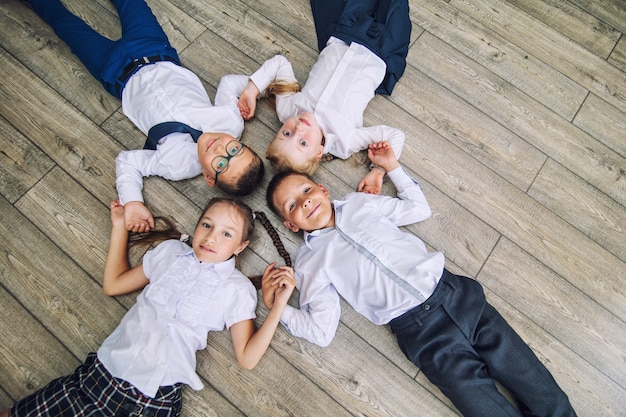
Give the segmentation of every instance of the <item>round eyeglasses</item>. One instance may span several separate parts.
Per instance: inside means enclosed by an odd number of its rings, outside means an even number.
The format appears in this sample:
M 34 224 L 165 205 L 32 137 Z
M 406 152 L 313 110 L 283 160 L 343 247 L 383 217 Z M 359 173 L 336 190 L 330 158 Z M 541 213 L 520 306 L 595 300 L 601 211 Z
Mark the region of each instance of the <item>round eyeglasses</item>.
M 211 165 L 215 172 L 216 173 L 215 180 L 217 183 L 218 175 L 222 173 L 228 169 L 230 159 L 242 153 L 245 145 L 240 142 L 236 140 L 231 140 L 226 146 L 227 156 L 217 156 L 212 160 Z

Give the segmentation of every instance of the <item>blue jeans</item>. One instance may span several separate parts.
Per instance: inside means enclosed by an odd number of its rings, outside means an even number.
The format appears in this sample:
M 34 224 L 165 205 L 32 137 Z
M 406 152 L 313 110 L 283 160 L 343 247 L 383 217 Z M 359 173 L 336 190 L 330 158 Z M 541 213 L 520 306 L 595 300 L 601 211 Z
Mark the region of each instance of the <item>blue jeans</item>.
M 29 4 L 38 15 L 55 30 L 56 34 L 70 47 L 72 51 L 83 63 L 92 75 L 101 82 L 106 90 L 114 96 L 120 98 L 125 81 L 118 80 L 126 66 L 135 59 L 150 56 L 169 56 L 179 62 L 177 52 L 170 44 L 168 39 L 148 5 L 142 0 L 114 0 L 121 22 L 122 35 L 120 39 L 113 41 L 99 34 L 82 20 L 68 11 L 64 5 L 58 0 L 29 0 Z
M 496 310 L 486 301 L 482 287 L 478 282 L 469 278 L 454 275 L 444 269 L 444 274 L 433 295 L 419 306 L 392 321 L 391 327 L 404 354 L 421 369 L 425 376 L 449 398 L 464 416 L 489 417 L 520 416 L 520 412 L 497 390 L 494 380 L 499 382 L 508 389 L 519 402 L 522 416 L 575 416 L 566 394 L 561 390 L 550 373 L 527 345 Z

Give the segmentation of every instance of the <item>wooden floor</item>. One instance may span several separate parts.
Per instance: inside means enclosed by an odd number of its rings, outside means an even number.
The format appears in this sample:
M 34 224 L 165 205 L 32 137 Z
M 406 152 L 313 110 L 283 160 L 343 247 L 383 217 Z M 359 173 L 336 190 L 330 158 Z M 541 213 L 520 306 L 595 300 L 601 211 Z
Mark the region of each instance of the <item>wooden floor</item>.
M 446 252 L 448 269 L 476 278 L 484 285 L 488 298 L 537 353 L 566 392 L 580 416 L 626 416 L 626 0 L 411 0 L 412 38 L 407 70 L 391 97 L 376 97 L 366 111 L 365 125 L 382 123 L 401 128 L 408 134 L 401 161 L 422 184 L 434 212 L 431 219 L 409 228 L 434 249 Z M 113 330 L 136 296 L 108 298 L 101 294 L 100 282 L 110 229 L 108 205 L 116 196 L 114 158 L 121 150 L 141 147 L 145 137 L 122 115 L 119 101 L 108 95 L 49 28 L 18 0 L 0 1 L 0 213 L 0 410 L 56 377 L 70 373 Z M 401 354 L 388 327 L 372 325 L 344 304 L 338 335 L 328 348 L 320 348 L 279 330 L 268 353 L 254 371 L 244 371 L 235 362 L 229 332 L 211 333 L 207 350 L 198 353 L 198 371 L 206 386 L 201 392 L 185 389 L 185 416 L 451 416 L 458 412 Z M 302 84 L 317 56 L 315 34 L 307 0 L 148 0 L 184 63 L 201 77 L 212 98 L 221 76 L 227 73 L 252 73 L 266 59 L 279 52 L 289 57 Z M 174 183 L 151 177 L 145 184 L 146 203 L 158 214 L 172 216 L 190 232 L 203 204 L 214 194 L 200 178 Z M 357 160 L 327 162 L 316 176 L 337 198 L 354 188 L 366 168 Z M 119 36 L 119 26 L 113 6 L 108 0 L 65 0 L 69 7 L 105 35 Z M 246 124 L 243 140 L 261 154 L 279 124 L 271 107 L 263 102 L 256 118 Z M 265 231 L 259 226 L 250 249 L 241 258 L 241 269 L 248 274 L 259 274 L 267 263 L 278 258 Z M 292 255 L 302 238 L 279 228 Z M 244 200 L 257 209 L 264 209 L 264 188 Z M 393 185 L 386 183 L 384 193 L 394 194 Z M 260 319 L 267 312 L 259 306 Z

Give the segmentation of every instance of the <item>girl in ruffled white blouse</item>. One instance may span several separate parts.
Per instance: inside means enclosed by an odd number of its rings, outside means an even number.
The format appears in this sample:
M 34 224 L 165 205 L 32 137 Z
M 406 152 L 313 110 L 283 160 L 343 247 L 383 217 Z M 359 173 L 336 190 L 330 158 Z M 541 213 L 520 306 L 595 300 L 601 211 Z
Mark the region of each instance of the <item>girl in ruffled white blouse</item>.
M 254 225 L 252 212 L 248 206 L 235 200 L 216 198 L 210 201 L 197 224 L 190 246 L 178 239 L 181 233 L 172 228 L 148 236 L 151 241 L 170 238 L 145 254 L 142 263 L 131 268 L 128 257 L 129 234 L 124 226 L 124 207 L 116 200 L 111 205 L 112 232 L 104 271 L 103 290 L 106 295 L 120 295 L 144 288 L 137 298 L 137 302 L 126 314 L 119 325 L 103 343 L 97 353 L 91 353 L 72 375 L 57 379 L 15 404 L 0 416 L 110 416 L 125 413 L 129 415 L 176 416 L 180 414 L 182 384 L 187 384 L 199 391 L 203 386 L 195 370 L 196 362 L 195 351 L 206 348 L 207 332 L 230 329 L 236 357 L 240 365 L 248 370 L 254 368 L 268 348 L 285 307 L 295 285 L 295 280 L 283 271 L 268 265 L 264 275 L 279 278 L 281 287 L 277 293 L 275 303 L 261 327 L 257 331 L 254 321 L 258 295 L 252 282 L 236 268 L 235 257 L 247 247 Z

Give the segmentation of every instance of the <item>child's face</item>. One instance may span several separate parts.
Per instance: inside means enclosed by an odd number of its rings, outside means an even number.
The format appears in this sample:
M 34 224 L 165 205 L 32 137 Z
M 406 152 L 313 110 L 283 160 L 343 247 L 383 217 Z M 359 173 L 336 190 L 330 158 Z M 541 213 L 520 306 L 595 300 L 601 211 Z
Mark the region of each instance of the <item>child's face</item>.
M 317 184 L 304 176 L 298 175 L 290 175 L 284 179 L 275 190 L 273 197 L 274 204 L 281 214 L 284 220 L 283 224 L 291 230 L 295 232 L 301 229 L 307 231 L 311 231 L 335 226 L 334 225 L 334 211 L 329 196 L 328 190 L 322 184 Z
M 195 230 L 192 241 L 193 250 L 199 261 L 213 263 L 222 262 L 230 258 L 233 254 L 237 255 L 246 248 L 249 242 L 249 240 L 243 241 L 245 221 L 239 211 L 233 206 L 226 203 L 218 202 L 209 208 L 202 216 Z
M 303 165 L 305 161 L 314 160 L 320 160 L 324 152 L 324 146 L 322 145 L 323 133 L 313 114 L 309 112 L 303 112 L 286 120 L 276 136 L 272 141 L 272 147 L 285 155 L 289 155 L 289 159 L 293 161 L 296 165 Z
M 205 179 L 210 186 L 216 185 L 217 181 L 228 184 L 235 184 L 253 162 L 254 156 L 251 151 L 232 136 L 224 133 L 215 133 L 205 132 L 199 138 L 197 143 L 198 149 L 198 159 L 203 168 L 203 175 Z M 222 171 L 218 173 L 221 168 Z

